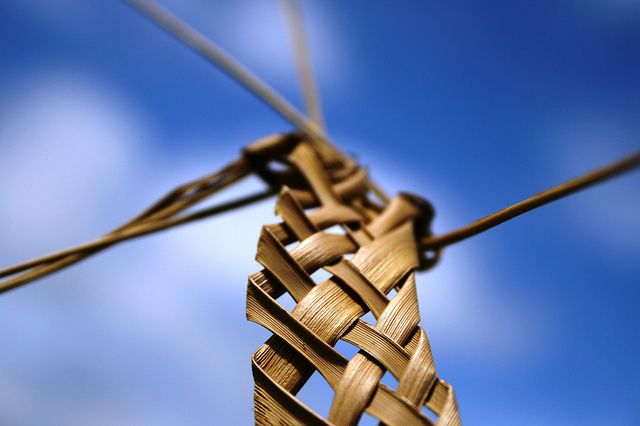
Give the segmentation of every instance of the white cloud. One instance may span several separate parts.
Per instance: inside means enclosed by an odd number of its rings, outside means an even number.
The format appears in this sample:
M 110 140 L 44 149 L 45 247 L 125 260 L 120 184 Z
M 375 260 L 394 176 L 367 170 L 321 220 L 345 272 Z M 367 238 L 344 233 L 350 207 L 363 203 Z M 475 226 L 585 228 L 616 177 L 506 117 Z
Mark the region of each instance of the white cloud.
M 255 269 L 252 259 L 260 220 L 255 209 L 251 213 L 256 226 L 253 235 L 245 234 L 237 216 L 227 215 L 232 224 L 214 220 L 118 247 L 61 273 L 0 297 L 0 322 L 13 326 L 0 328 L 1 352 L 0 395 L 11 395 L 0 402 L 3 423 L 12 424 L 39 424 L 51 421 L 66 424 L 154 424 L 203 423 L 214 415 L 251 421 L 251 396 L 250 353 L 262 341 L 264 333 L 244 320 L 246 273 Z M 34 76 L 22 81 L 0 108 L 0 193 L 3 206 L 0 215 L 1 255 L 3 264 L 83 241 L 102 232 L 134 213 L 131 199 L 173 175 L 195 177 L 223 163 L 212 149 L 200 162 L 176 168 L 147 144 L 152 134 L 142 114 L 102 83 L 63 71 Z M 169 187 L 153 188 L 156 197 L 179 182 L 172 182 Z M 266 220 L 273 217 L 269 209 L 261 208 Z
M 45 77 L 33 77 L 28 84 L 20 85 L 5 100 L 0 107 L 0 198 L 4 201 L 0 216 L 4 224 L 11 224 L 5 230 L 15 242 L 12 252 L 20 252 L 39 241 L 59 240 L 69 244 L 74 237 L 88 238 L 97 229 L 104 228 L 112 215 L 95 213 L 106 208 L 117 214 L 125 210 L 119 193 L 125 191 L 135 172 L 132 163 L 140 160 L 138 146 L 145 135 L 133 112 L 123 107 L 120 101 L 103 88 L 76 75 L 65 75 L 52 72 Z
M 531 350 L 542 346 L 544 319 L 528 309 L 523 303 L 507 295 L 499 294 L 499 282 L 507 280 L 507 275 L 490 269 L 497 262 L 488 262 L 483 253 L 477 250 L 477 247 L 460 246 L 451 248 L 443 254 L 441 264 L 418 279 L 422 287 L 420 304 L 424 327 L 431 335 L 433 352 L 445 355 L 454 354 L 459 355 L 469 351 L 491 362 L 510 360 L 528 360 L 530 354 L 536 354 Z
M 293 52 L 284 12 L 279 2 L 265 2 L 260 0 L 244 1 L 232 10 L 229 31 L 231 43 L 241 57 L 245 57 L 269 77 L 291 81 L 295 74 Z M 304 3 L 303 16 L 315 71 L 323 81 L 336 79 L 341 74 L 341 63 L 345 58 L 345 41 L 341 33 L 329 21 L 328 12 L 322 9 L 320 4 Z

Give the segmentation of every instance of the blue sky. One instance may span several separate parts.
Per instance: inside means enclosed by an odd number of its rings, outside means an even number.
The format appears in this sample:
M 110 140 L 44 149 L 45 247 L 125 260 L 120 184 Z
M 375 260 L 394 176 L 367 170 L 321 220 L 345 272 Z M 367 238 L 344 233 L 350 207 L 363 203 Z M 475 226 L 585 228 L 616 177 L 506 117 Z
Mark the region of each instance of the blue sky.
M 444 232 L 639 148 L 640 144 L 640 4 L 637 0 L 469 1 L 449 2 L 303 2 L 329 132 L 345 151 L 355 153 L 389 192 L 410 190 L 431 200 L 436 208 L 435 231 Z M 291 127 L 206 62 L 157 29 L 120 2 L 4 0 L 0 9 L 0 263 L 5 265 L 89 239 L 123 222 L 169 188 L 222 166 L 250 141 Z M 246 275 L 259 267 L 253 260 L 260 225 L 274 220 L 270 200 L 233 214 L 120 246 L 69 270 L 0 298 L 0 425 L 209 424 L 213 419 L 240 424 L 252 421 L 249 356 L 269 334 L 243 318 Z M 635 173 L 551 205 L 447 250 L 438 268 L 417 277 L 423 323 L 429 335 L 440 375 L 454 385 L 466 424 L 638 424 L 640 417 L 639 320 L 640 174 Z M 254 0 L 207 2 L 166 0 L 164 4 L 229 51 L 297 105 L 301 103 L 283 17 L 276 1 Z M 331 401 L 325 384 L 315 378 L 301 397 L 325 415 Z M 255 181 L 233 191 L 248 192 Z

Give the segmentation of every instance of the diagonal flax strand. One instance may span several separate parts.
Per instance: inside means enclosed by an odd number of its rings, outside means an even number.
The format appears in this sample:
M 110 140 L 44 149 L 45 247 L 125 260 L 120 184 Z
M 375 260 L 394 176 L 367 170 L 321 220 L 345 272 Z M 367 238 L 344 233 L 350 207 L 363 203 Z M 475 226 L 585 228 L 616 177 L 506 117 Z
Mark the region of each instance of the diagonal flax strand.
M 454 231 L 441 235 L 424 238 L 421 243 L 421 248 L 425 250 L 437 250 L 476 235 L 525 213 L 571 194 L 638 168 L 640 164 L 640 150 L 615 162 L 563 183 L 489 215 Z
M 290 32 L 290 38 L 292 42 L 295 61 L 305 104 L 305 108 L 311 120 L 316 124 L 319 129 L 325 128 L 321 103 L 313 70 L 310 52 L 305 30 L 302 13 L 298 0 L 280 0 L 283 8 Z

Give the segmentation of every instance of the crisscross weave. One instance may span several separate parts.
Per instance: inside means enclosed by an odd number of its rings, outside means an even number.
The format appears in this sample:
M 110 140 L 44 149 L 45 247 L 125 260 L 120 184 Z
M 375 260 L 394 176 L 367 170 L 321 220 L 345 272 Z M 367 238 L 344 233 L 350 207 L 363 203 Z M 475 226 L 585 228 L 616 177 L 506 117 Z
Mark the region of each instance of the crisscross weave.
M 366 171 L 349 162 L 337 165 L 324 161 L 310 143 L 297 136 L 269 138 L 246 149 L 245 154 L 271 185 L 280 184 L 281 189 L 275 209 L 283 222 L 264 226 L 260 236 L 256 259 L 265 269 L 250 275 L 247 296 L 247 318 L 271 330 L 273 336 L 256 351 L 252 358 L 255 387 L 255 419 L 257 424 L 326 424 L 349 425 L 357 423 L 365 411 L 387 425 L 434 424 L 422 409 L 426 406 L 435 414 L 439 425 L 460 425 L 456 400 L 451 386 L 438 378 L 425 331 L 420 326 L 414 270 L 428 262 L 420 256 L 415 239 L 425 231 L 433 213 L 428 203 L 407 195 L 398 195 L 385 207 L 379 206 L 369 195 L 366 183 Z M 316 369 L 336 392 L 327 419 L 312 410 L 295 396 Z M 333 348 L 340 338 L 361 350 L 349 361 Z M 290 313 L 275 300 L 287 291 L 297 304 Z M 398 388 L 394 390 L 379 382 L 387 370 L 398 379 Z M 322 267 L 332 276 L 322 283 L 315 283 L 311 275 Z M 274 160 L 285 165 L 285 171 L 275 172 L 267 165 Z M 369 324 L 360 318 L 370 310 L 377 324 Z M 340 225 L 345 233 L 328 233 L 323 230 Z M 390 301 L 388 295 L 394 288 L 398 291 Z

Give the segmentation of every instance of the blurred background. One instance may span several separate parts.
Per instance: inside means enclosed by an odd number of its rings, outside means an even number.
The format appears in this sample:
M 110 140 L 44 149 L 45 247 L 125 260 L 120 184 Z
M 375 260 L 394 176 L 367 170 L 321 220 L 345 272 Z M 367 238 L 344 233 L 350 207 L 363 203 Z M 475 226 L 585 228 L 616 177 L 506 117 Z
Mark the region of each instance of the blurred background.
M 356 154 L 388 192 L 411 191 L 430 199 L 436 207 L 435 231 L 443 233 L 639 148 L 640 134 L 640 3 L 636 0 L 589 0 L 410 2 L 302 1 L 329 132 L 343 149 Z M 88 240 L 122 223 L 173 186 L 215 170 L 237 155 L 243 145 L 268 134 L 292 128 L 208 63 L 159 30 L 121 2 L 2 0 L 0 7 L 0 266 Z M 260 268 L 253 260 L 260 225 L 274 221 L 272 199 L 233 213 L 119 246 L 61 273 L 0 297 L 0 425 L 161 425 L 250 424 L 252 420 L 251 354 L 270 334 L 245 320 L 246 275 Z M 438 267 L 417 277 L 423 325 L 429 334 L 439 375 L 454 385 L 463 418 L 468 425 L 499 424 L 640 424 L 640 309 L 640 173 L 632 174 L 550 205 L 446 250 Z M 164 4 L 239 59 L 296 104 L 302 105 L 281 5 L 272 0 L 190 1 L 164 0 Z M 328 386 L 315 375 L 300 398 L 325 416 L 332 401 Z M 249 192 L 254 182 L 233 190 L 227 196 Z

